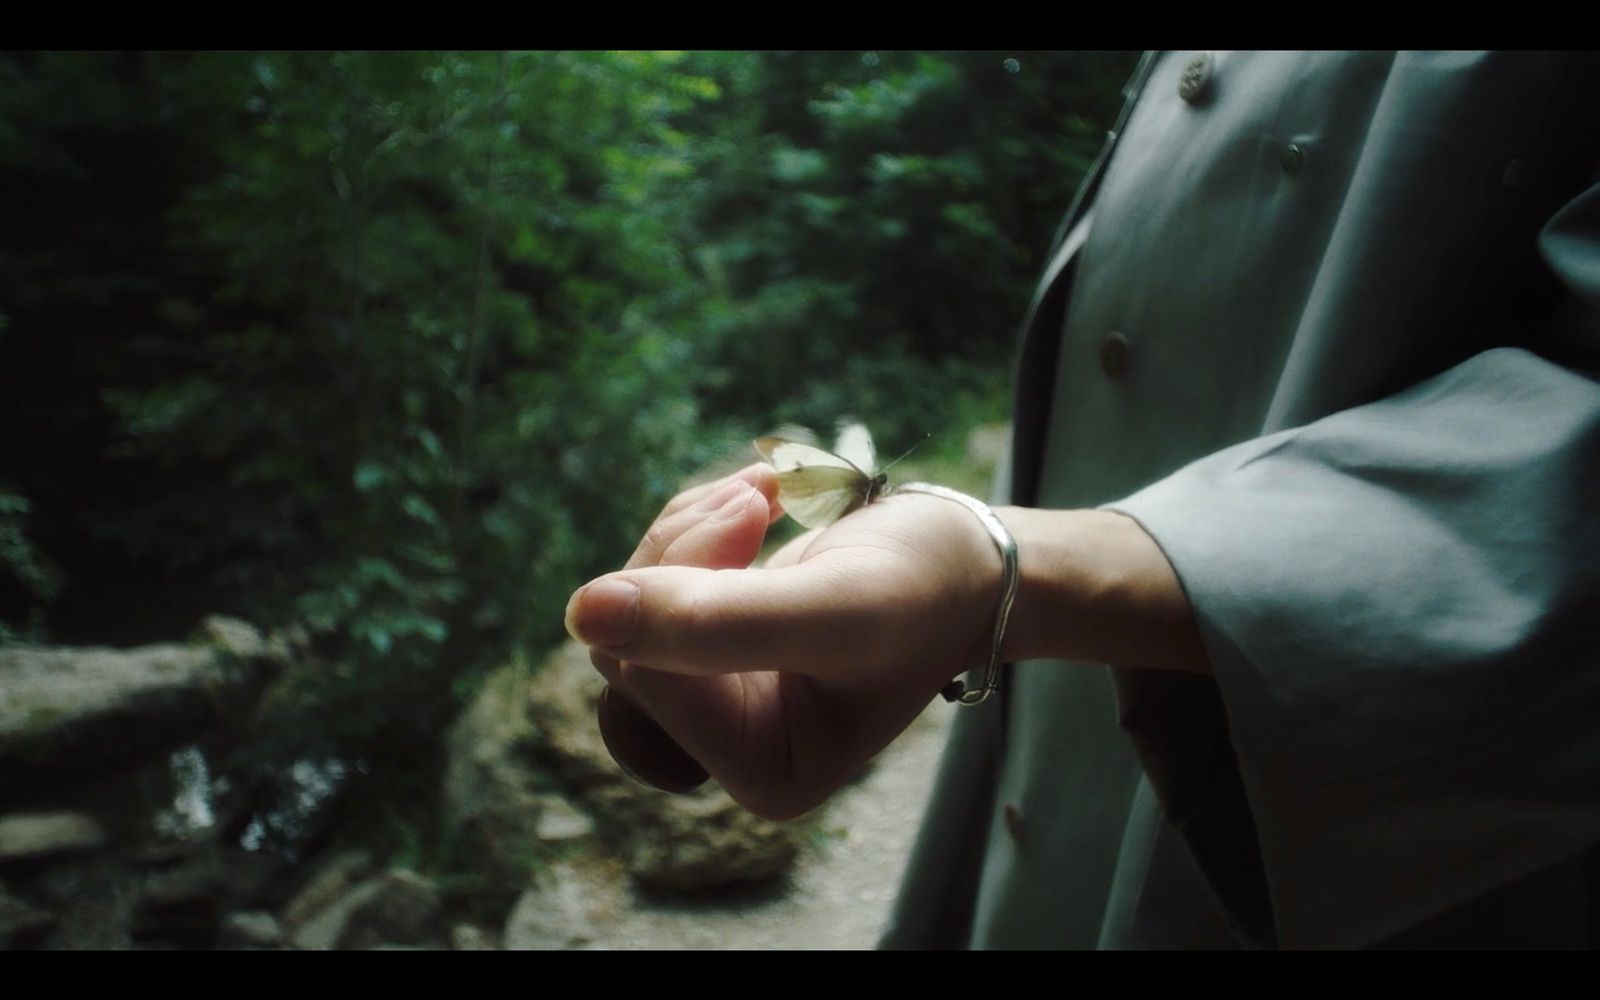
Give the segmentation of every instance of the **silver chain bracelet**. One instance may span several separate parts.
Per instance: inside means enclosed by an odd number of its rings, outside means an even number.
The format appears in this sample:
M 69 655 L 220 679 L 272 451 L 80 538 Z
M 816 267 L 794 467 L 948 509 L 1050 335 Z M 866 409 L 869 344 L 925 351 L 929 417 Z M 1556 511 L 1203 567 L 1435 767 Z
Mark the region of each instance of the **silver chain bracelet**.
M 1001 595 L 994 625 L 990 654 L 983 686 L 969 689 L 960 678 L 951 680 L 940 692 L 946 700 L 968 706 L 980 704 L 1000 686 L 1000 653 L 1005 630 L 1017 593 L 1019 581 L 1019 563 L 1017 546 L 1013 536 L 989 506 L 976 498 L 936 484 L 912 482 L 893 487 L 893 493 L 921 493 L 957 502 L 974 513 L 994 540 L 1003 561 Z

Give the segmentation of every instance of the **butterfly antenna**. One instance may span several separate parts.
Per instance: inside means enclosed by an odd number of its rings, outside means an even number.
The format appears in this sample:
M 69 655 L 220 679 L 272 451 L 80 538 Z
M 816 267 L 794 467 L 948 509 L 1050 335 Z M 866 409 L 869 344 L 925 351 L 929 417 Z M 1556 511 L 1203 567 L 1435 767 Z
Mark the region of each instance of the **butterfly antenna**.
M 924 437 L 913 445 L 913 446 L 900 456 L 880 469 L 879 473 L 885 473 L 891 468 L 906 458 L 931 437 L 931 432 L 925 433 Z

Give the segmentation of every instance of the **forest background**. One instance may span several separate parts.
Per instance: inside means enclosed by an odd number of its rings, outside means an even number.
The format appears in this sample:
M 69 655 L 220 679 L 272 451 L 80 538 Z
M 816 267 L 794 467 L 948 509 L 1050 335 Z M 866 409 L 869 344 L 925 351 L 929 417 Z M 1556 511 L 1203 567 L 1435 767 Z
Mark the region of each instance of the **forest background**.
M 749 452 L 749 439 L 787 421 L 827 431 L 844 415 L 866 421 L 889 456 L 931 435 L 923 460 L 959 462 L 970 427 L 1005 420 L 1016 331 L 1057 225 L 1111 123 L 1134 54 L 833 52 L 737 53 L 32 53 L 0 58 L 0 643 L 129 644 L 181 637 L 211 612 L 310 631 L 330 668 L 295 677 L 231 765 L 268 774 L 298 760 L 360 760 L 383 829 L 427 843 L 442 732 L 491 667 L 558 642 L 565 599 L 581 581 L 620 564 L 660 504 L 697 468 Z

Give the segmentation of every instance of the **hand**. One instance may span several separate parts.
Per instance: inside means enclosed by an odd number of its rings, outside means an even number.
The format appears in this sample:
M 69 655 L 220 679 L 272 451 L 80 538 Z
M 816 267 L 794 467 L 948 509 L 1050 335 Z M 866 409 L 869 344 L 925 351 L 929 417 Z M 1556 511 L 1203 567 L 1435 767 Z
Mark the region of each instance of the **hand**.
M 820 803 L 906 727 L 949 679 L 985 659 L 999 590 L 1000 559 L 990 538 L 970 512 L 945 500 L 919 495 L 891 496 L 789 544 L 761 569 L 745 569 L 759 550 L 767 525 L 778 516 L 775 477 L 770 467 L 756 464 L 733 477 L 686 493 L 667 505 L 624 570 L 596 580 L 574 595 L 566 614 L 569 630 L 593 647 L 595 665 L 617 691 L 636 703 L 745 807 L 770 818 L 795 817 Z
M 687 492 L 666 506 L 624 571 L 597 579 L 575 593 L 567 609 L 568 631 L 591 647 L 594 665 L 641 714 L 619 701 L 610 705 L 612 721 L 633 738 L 607 741 L 625 768 L 682 791 L 702 778 L 696 769 L 662 767 L 682 749 L 745 807 L 763 816 L 788 819 L 811 809 L 860 770 L 957 674 L 986 661 L 1002 565 L 992 540 L 971 512 L 946 500 L 918 494 L 890 495 L 826 528 L 800 536 L 759 569 L 748 568 L 778 510 L 775 473 L 756 464 L 727 479 Z M 1021 583 L 1001 654 L 1004 660 L 1049 658 L 1210 673 L 1183 587 L 1155 542 L 1130 518 L 1107 511 L 998 508 L 1019 546 Z M 658 722 L 666 737 L 651 740 L 649 718 Z
M 781 516 L 781 510 L 773 503 L 755 504 L 747 492 L 739 487 L 739 480 L 753 488 L 764 489 L 763 501 L 775 496 L 777 485 L 768 467 L 757 464 L 729 477 L 685 491 L 668 503 L 627 563 L 626 569 L 657 565 L 701 565 L 712 568 L 747 566 L 761 546 L 765 525 Z M 691 792 L 708 780 L 710 775 L 628 697 L 608 683 L 602 688 L 597 707 L 597 721 L 604 743 L 616 763 L 632 778 L 663 791 L 680 794 Z M 591 662 L 606 676 L 612 676 L 620 664 L 612 655 L 590 649 Z M 706 520 L 729 521 L 728 531 L 688 530 Z M 572 632 L 572 609 L 569 605 L 567 627 Z M 758 519 L 762 509 L 769 514 L 765 522 Z

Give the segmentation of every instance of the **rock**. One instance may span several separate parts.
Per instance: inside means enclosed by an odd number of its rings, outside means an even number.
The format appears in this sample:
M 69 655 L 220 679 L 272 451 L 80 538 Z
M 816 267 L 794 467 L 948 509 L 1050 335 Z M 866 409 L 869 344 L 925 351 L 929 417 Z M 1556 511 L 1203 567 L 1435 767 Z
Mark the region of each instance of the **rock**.
M 689 893 L 702 892 L 736 884 L 760 883 L 773 879 L 789 870 L 799 848 L 784 826 L 755 819 L 718 789 L 703 788 L 674 801 L 672 807 L 650 811 L 650 825 L 634 829 L 627 841 L 627 866 L 637 880 L 649 887 Z
M 128 649 L 16 646 L 0 649 L 0 787 L 51 784 L 63 773 L 108 766 L 127 767 L 130 758 L 172 749 L 191 742 L 251 706 L 283 662 L 282 643 L 269 643 L 244 622 L 214 617 L 206 620 L 200 641 L 192 644 L 164 643 Z
M 67 855 L 84 853 L 105 847 L 108 839 L 103 829 L 92 817 L 77 812 L 41 812 L 0 817 L 0 866 L 24 862 L 34 863 Z
M 117 860 L 96 853 L 70 863 L 50 867 L 30 880 L 28 894 L 59 917 L 56 924 L 36 946 L 52 950 L 127 950 L 135 945 L 130 933 L 136 881 Z
M 346 895 L 351 887 L 371 873 L 374 867 L 371 855 L 363 850 L 353 850 L 336 855 L 318 869 L 282 910 L 282 925 L 291 933 Z
M 59 921 L 55 914 L 10 894 L 0 886 L 0 949 L 19 949 L 36 947 Z
M 158 907 L 177 905 L 202 897 L 218 897 L 224 892 L 220 861 L 213 852 L 191 852 L 169 863 L 163 864 L 145 877 L 140 893 L 140 904 Z
M 343 896 L 299 925 L 291 934 L 291 942 L 297 949 L 315 951 L 336 950 L 352 921 L 354 913 L 376 896 L 376 885 L 365 881 Z
M 201 641 L 219 651 L 240 658 L 273 657 L 281 659 L 287 652 L 286 640 L 282 638 L 265 639 L 255 627 L 244 621 L 220 615 L 211 615 L 203 620 L 198 631 Z
M 595 821 L 585 813 L 577 809 L 560 796 L 556 795 L 539 796 L 540 811 L 535 833 L 539 840 L 548 843 L 563 843 L 577 841 L 590 837 L 595 831 Z
M 284 863 L 270 855 L 233 848 L 211 847 L 168 867 L 145 876 L 134 903 L 131 933 L 136 941 L 157 940 L 177 943 L 190 948 L 211 947 L 220 934 L 223 913 L 234 910 L 257 907 L 271 902 L 277 894 L 275 884 L 283 874 Z
M 188 948 L 206 948 L 211 946 L 217 937 L 223 906 L 223 890 L 213 865 L 198 861 L 151 877 L 137 894 L 132 911 L 130 934 L 136 942 L 158 941 L 172 943 Z
M 528 680 L 525 669 L 515 663 L 492 674 L 447 736 L 447 756 L 442 797 L 443 821 L 459 855 L 487 877 L 490 886 L 504 889 L 506 904 L 523 887 L 542 848 L 540 821 L 547 798 L 542 789 L 549 781 L 536 765 L 537 740 L 525 710 Z
M 471 923 L 458 923 L 451 929 L 450 938 L 452 947 L 459 951 L 477 951 L 498 950 L 498 946 L 489 931 Z
M 216 947 L 223 950 L 257 950 L 276 949 L 282 947 L 284 940 L 282 928 L 274 916 L 266 911 L 242 911 L 229 914 L 223 919 L 218 933 Z
M 355 914 L 357 925 L 340 942 L 340 947 L 367 947 L 366 940 L 394 945 L 430 945 L 441 908 L 440 892 L 431 881 L 410 870 L 394 870 L 378 878 L 378 891 L 370 904 Z
M 582 947 L 595 937 L 594 923 L 589 908 L 590 884 L 576 867 L 568 864 L 557 864 L 540 876 L 534 887 L 522 893 L 509 915 L 503 937 L 505 950 L 562 950 Z
M 303 950 L 370 949 L 381 945 L 428 945 L 440 907 L 440 896 L 432 883 L 412 872 L 402 870 L 383 873 L 356 886 L 347 894 L 302 924 L 293 934 L 293 943 Z
M 259 909 L 283 904 L 287 896 L 286 883 L 292 867 L 286 859 L 268 852 L 247 850 L 235 847 L 219 847 L 214 849 L 224 899 L 228 909 Z

